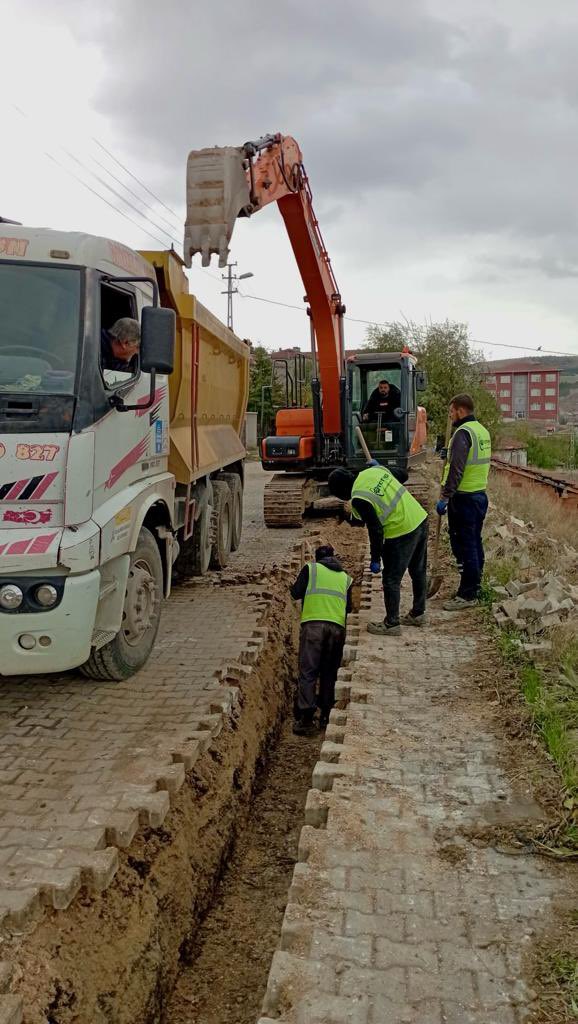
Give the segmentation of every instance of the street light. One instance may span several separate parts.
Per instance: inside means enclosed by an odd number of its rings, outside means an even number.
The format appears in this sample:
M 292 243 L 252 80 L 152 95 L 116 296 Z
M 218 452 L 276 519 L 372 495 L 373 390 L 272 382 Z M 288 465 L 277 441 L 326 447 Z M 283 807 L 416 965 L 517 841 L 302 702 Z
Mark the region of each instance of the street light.
M 238 263 L 227 264 L 227 274 L 221 275 L 222 279 L 227 281 L 227 289 L 220 294 L 226 294 L 228 298 L 227 309 L 227 326 L 233 331 L 233 295 L 239 292 L 234 285 L 236 281 L 250 278 L 254 276 L 253 272 L 248 272 L 238 275 L 232 273 L 233 269 Z

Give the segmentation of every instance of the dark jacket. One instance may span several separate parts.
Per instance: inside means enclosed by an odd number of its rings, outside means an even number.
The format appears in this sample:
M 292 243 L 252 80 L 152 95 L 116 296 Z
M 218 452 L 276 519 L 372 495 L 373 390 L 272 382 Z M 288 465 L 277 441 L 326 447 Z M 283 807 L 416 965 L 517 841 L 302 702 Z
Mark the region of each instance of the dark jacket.
M 106 369 L 117 371 L 122 371 L 133 374 L 136 373 L 138 366 L 138 353 L 135 353 L 129 361 L 119 359 L 114 356 L 112 348 L 112 338 L 108 331 L 102 329 L 101 334 L 101 366 L 103 370 Z
M 370 396 L 363 411 L 363 415 L 368 415 L 369 419 L 376 419 L 379 412 L 382 413 L 388 421 L 395 419 L 394 414 L 394 410 L 400 406 L 401 399 L 400 390 L 396 387 L 391 385 L 387 396 L 381 395 L 377 387 Z
M 303 600 L 305 596 L 309 580 L 309 572 L 308 565 L 304 565 L 290 589 L 291 597 L 295 600 Z M 322 559 L 317 563 L 335 572 L 343 572 L 344 570 L 339 560 L 334 557 Z M 352 611 L 352 588 L 349 587 L 347 595 L 347 604 L 346 609 L 348 613 Z
M 472 442 L 469 432 L 460 430 L 451 443 L 451 457 L 448 476 L 442 491 L 442 498 L 447 499 L 452 498 L 456 492 L 463 475 Z M 476 421 L 475 415 L 469 415 L 456 422 L 453 427 L 452 435 L 465 423 Z

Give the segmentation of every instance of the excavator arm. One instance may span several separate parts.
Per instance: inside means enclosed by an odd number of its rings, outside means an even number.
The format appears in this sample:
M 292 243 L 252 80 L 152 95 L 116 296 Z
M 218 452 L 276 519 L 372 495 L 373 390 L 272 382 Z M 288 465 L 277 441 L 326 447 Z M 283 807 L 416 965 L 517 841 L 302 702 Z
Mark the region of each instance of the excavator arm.
M 229 244 L 237 217 L 250 216 L 272 202 L 277 203 L 285 224 L 304 286 L 315 336 L 315 350 L 323 397 L 323 430 L 327 436 L 341 433 L 340 380 L 344 372 L 343 316 L 345 311 L 312 204 L 312 195 L 298 144 L 293 138 L 278 134 L 264 137 L 240 147 L 217 147 L 190 152 L 187 165 L 187 217 L 185 227 L 184 256 L 186 264 L 190 267 L 194 254 L 201 252 L 203 266 L 209 265 L 212 254 L 218 254 L 221 268 L 227 264 Z

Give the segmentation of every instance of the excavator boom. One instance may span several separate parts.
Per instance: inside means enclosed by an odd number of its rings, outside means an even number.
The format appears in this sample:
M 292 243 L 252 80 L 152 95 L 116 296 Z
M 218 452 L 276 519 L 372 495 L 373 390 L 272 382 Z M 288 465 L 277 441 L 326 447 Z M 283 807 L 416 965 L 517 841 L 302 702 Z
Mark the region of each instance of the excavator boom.
M 345 311 L 312 204 L 312 194 L 303 165 L 300 148 L 293 138 L 278 134 L 264 137 L 240 147 L 217 147 L 190 152 L 187 165 L 187 218 L 185 228 L 184 257 L 189 267 L 195 253 L 201 253 L 203 266 L 209 265 L 212 254 L 218 254 L 221 268 L 227 264 L 230 241 L 237 217 L 249 216 L 275 201 L 282 215 L 304 286 L 315 334 L 317 362 L 323 397 L 323 430 L 325 435 L 339 435 L 342 431 L 340 395 L 340 382 L 344 372 L 343 315 Z

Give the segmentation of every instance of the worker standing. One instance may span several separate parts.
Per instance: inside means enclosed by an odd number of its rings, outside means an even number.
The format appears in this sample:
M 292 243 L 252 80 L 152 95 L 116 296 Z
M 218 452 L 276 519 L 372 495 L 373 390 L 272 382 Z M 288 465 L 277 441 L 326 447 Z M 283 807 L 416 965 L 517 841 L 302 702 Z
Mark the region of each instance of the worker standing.
M 412 609 L 402 622 L 407 625 L 421 626 L 425 624 L 427 585 L 427 551 L 428 531 L 427 512 L 406 489 L 394 474 L 374 460 L 369 467 L 357 474 L 347 469 L 336 469 L 329 476 L 328 483 L 331 493 L 342 500 L 351 502 L 352 525 L 365 523 L 369 532 L 371 557 L 370 572 L 378 574 L 383 563 L 382 577 L 386 615 L 383 622 L 369 623 L 367 629 L 371 634 L 396 636 L 401 634 L 400 611 L 401 582 L 407 570 L 411 578 L 413 593 Z
M 473 607 L 477 604 L 484 566 L 484 552 L 482 538 L 483 523 L 488 509 L 487 485 L 491 458 L 491 438 L 487 429 L 476 419 L 473 398 L 467 394 L 458 394 L 451 400 L 449 411 L 453 426 L 453 431 L 446 457 L 446 464 L 442 477 L 442 493 L 437 505 L 437 512 L 441 516 L 447 512 L 451 547 L 460 571 L 460 582 L 457 594 L 443 605 L 444 610 L 454 611 Z
M 345 642 L 347 613 L 351 611 L 351 590 L 352 580 L 343 569 L 330 544 L 316 548 L 314 562 L 308 563 L 302 568 L 290 591 L 293 600 L 302 600 L 299 655 L 299 676 L 294 708 L 294 721 L 293 732 L 298 735 L 312 735 L 315 731 L 314 717 L 318 707 L 320 712 L 319 725 L 323 729 L 328 723 L 329 715 L 335 701 L 335 685 Z M 319 692 L 316 696 L 317 680 L 319 680 Z

